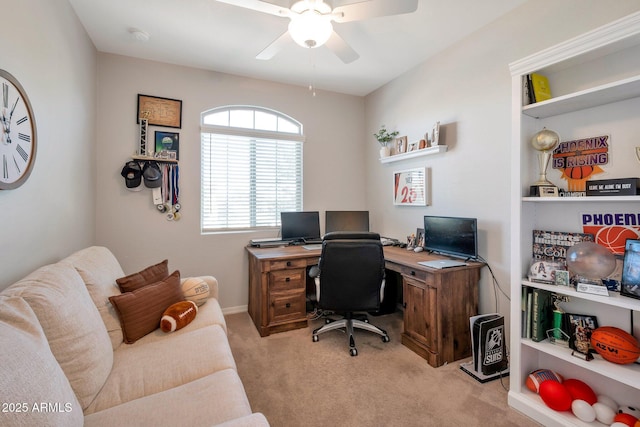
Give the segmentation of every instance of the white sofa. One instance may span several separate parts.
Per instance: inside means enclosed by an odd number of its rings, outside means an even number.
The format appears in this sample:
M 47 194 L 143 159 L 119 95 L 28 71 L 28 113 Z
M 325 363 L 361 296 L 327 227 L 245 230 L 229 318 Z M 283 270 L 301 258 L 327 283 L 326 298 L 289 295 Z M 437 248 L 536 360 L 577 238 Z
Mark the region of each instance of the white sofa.
M 157 426 L 269 426 L 266 419 L 261 413 L 253 413 L 238 374 L 226 334 L 226 325 L 218 301 L 218 283 L 212 276 L 202 277 L 210 285 L 210 298 L 200 307 L 194 321 L 176 332 L 165 333 L 158 329 L 132 344 L 125 344 L 118 316 L 108 298 L 121 293 L 115 281 L 125 275 L 119 263 L 107 248 L 94 246 L 79 251 L 57 263 L 42 267 L 0 292 L 0 426 L 112 426 L 116 425 Z

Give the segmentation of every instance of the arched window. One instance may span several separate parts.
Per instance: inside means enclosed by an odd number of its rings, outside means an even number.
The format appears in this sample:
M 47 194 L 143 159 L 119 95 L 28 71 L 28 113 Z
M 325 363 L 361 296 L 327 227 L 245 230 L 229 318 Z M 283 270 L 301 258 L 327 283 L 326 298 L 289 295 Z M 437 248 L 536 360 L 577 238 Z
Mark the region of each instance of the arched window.
M 201 112 L 201 232 L 208 232 L 242 230 L 280 226 L 280 211 L 301 211 L 303 206 L 302 163 L 303 136 L 301 123 L 284 114 L 264 108 L 251 106 L 225 106 Z

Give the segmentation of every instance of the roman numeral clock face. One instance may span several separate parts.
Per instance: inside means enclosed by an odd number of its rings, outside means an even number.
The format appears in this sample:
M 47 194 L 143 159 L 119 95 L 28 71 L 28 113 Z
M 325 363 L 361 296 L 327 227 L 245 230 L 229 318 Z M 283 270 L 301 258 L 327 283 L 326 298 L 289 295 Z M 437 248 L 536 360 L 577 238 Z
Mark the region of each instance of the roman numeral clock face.
M 18 187 L 26 181 L 33 167 L 36 153 L 36 129 L 34 115 L 26 93 L 18 81 L 10 73 L 0 69 L 0 83 L 2 87 L 2 98 L 0 104 L 0 133 L 1 137 L 0 144 L 0 190 L 13 189 Z

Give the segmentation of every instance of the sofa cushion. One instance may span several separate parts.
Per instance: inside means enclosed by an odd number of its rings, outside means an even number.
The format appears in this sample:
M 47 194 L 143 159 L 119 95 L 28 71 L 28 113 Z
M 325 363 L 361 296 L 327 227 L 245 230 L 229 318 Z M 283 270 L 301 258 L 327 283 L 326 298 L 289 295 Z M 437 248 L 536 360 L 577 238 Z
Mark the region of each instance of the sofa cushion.
M 4 292 L 24 298 L 36 315 L 45 334 L 52 352 L 68 379 L 83 409 L 89 405 L 104 384 L 111 370 L 113 362 L 113 350 L 107 331 L 98 311 L 91 299 L 82 279 L 74 268 L 66 263 L 58 263 L 42 267 L 8 288 Z
M 146 286 L 131 292 L 126 292 L 120 295 L 108 297 L 119 316 L 125 343 L 131 344 L 159 327 L 161 318 L 165 310 L 174 303 L 185 300 L 180 285 L 180 274 L 177 270 L 164 280 Z
M 0 296 L 0 390 L 0 401 L 4 405 L 0 414 L 0 424 L 4 426 L 83 426 L 82 409 L 64 373 L 50 349 L 43 331 L 34 312 L 23 298 Z M 41 403 L 47 404 L 43 412 Z
M 124 403 L 173 388 L 225 369 L 236 369 L 236 365 L 225 333 L 220 326 L 215 325 L 180 334 L 181 331 L 167 335 L 163 333 L 164 339 L 144 344 L 140 342 L 130 345 L 122 345 L 115 351 L 113 369 L 103 388 L 85 414 L 97 412 Z M 206 405 L 214 403 L 207 401 Z
M 169 276 L 168 267 L 168 260 L 166 259 L 159 263 L 148 267 L 139 272 L 123 277 L 116 279 L 116 282 L 122 293 L 127 292 L 131 292 L 148 285 L 164 280 Z
M 159 393 L 151 394 L 99 412 L 88 414 L 85 418 L 85 426 L 90 427 L 122 425 L 132 425 L 132 419 L 137 427 L 176 426 L 188 425 L 193 426 L 210 426 L 237 418 L 251 415 L 251 409 L 241 381 L 236 371 L 232 369 L 225 369 Z
M 113 350 L 123 343 L 122 329 L 116 312 L 108 298 L 121 293 L 116 284 L 116 279 L 122 277 L 124 273 L 118 261 L 109 249 L 99 246 L 91 246 L 77 252 L 62 260 L 74 266 L 84 281 L 89 293 L 101 316 L 109 335 Z

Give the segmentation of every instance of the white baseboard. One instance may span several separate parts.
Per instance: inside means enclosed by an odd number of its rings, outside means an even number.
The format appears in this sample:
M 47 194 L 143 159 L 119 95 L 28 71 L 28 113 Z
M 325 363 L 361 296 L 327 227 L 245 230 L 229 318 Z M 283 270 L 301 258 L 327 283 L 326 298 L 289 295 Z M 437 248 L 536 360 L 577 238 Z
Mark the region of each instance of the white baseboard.
M 242 306 L 230 307 L 224 308 L 222 309 L 223 315 L 235 314 L 237 313 L 248 312 L 248 308 L 247 304 Z

